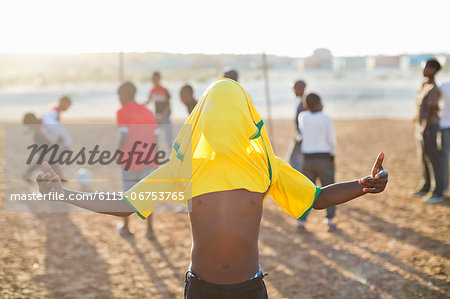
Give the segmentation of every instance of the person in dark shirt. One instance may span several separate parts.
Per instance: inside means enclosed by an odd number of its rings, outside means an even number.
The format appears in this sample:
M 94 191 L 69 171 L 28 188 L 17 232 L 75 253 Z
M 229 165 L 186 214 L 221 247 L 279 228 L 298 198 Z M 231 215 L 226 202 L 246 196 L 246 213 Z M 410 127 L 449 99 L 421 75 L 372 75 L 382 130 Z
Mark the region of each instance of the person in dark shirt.
M 223 77 L 226 78 L 231 79 L 237 82 L 238 82 L 239 76 L 238 72 L 234 69 L 228 68 L 227 67 L 224 71 Z
M 435 82 L 435 76 L 441 68 L 440 63 L 435 59 L 431 59 L 427 61 L 423 70 L 423 75 L 426 79 L 419 90 L 417 95 L 415 125 L 415 135 L 419 160 L 422 168 L 422 176 L 417 191 L 413 192 L 414 196 L 422 197 L 425 202 L 430 203 L 436 203 L 444 201 L 443 193 L 445 184 L 441 169 L 443 166 L 440 160 L 440 154 L 437 143 L 437 135 L 439 131 L 439 99 L 441 93 Z M 432 188 L 432 172 L 434 175 L 435 183 L 434 191 Z M 432 192 L 430 196 L 429 192 Z
M 298 117 L 301 112 L 308 109 L 306 104 L 303 99 L 304 93 L 306 87 L 306 83 L 302 80 L 299 80 L 294 83 L 293 89 L 295 95 L 298 100 L 298 105 L 296 111 L 295 119 L 296 131 L 296 135 L 290 147 L 289 154 L 289 162 L 292 167 L 300 172 L 302 168 L 302 163 L 301 142 L 302 138 L 301 133 L 299 126 Z
M 186 106 L 188 113 L 189 114 L 191 114 L 197 103 L 197 100 L 194 98 L 194 94 L 192 86 L 188 84 L 186 84 L 179 90 L 180 99 L 185 106 Z
M 165 134 L 169 148 L 172 146 L 173 140 L 172 128 L 170 119 L 171 109 L 170 104 L 170 100 L 171 96 L 167 89 L 161 85 L 161 74 L 158 72 L 153 72 L 152 79 L 153 87 L 150 92 L 149 97 L 146 103 L 147 106 L 151 102 L 155 103 L 154 109 L 156 120 Z

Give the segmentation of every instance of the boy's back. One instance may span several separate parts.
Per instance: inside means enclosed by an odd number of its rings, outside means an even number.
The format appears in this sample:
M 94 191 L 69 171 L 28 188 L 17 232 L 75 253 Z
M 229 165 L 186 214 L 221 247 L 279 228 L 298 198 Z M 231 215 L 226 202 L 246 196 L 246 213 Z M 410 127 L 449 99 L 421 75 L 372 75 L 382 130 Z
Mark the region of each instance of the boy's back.
M 258 237 L 263 205 L 263 194 L 249 191 L 243 189 L 223 191 L 196 196 L 192 201 L 192 209 L 190 216 L 193 239 L 193 245 L 191 255 L 192 271 L 202 279 L 212 283 L 221 284 L 231 284 L 246 281 L 258 272 Z
M 299 117 L 299 124 L 302 131 L 303 137 L 301 148 L 303 154 L 320 153 L 329 153 L 333 155 L 335 154 L 336 143 L 334 133 L 334 127 L 332 119 L 321 111 L 313 112 L 307 111 L 301 113 Z

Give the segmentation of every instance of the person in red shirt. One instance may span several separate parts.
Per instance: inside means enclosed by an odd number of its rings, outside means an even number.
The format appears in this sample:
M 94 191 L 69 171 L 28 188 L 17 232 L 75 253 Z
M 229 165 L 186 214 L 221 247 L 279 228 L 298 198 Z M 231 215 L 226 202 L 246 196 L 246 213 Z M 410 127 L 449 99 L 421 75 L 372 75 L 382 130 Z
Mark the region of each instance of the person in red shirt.
M 118 163 L 121 167 L 122 186 L 124 191 L 128 190 L 137 183 L 151 173 L 155 165 L 138 162 L 139 157 L 134 154 L 131 158 L 131 163 L 126 162 L 129 158 L 128 153 L 134 151 L 148 152 L 151 146 L 155 144 L 156 140 L 155 133 L 159 129 L 153 113 L 143 105 L 140 104 L 135 101 L 136 88 L 134 84 L 130 82 L 125 82 L 119 87 L 118 92 L 120 102 L 122 106 L 117 112 L 117 121 L 119 137 L 119 141 L 118 148 L 125 154 Z M 130 231 L 128 217 L 123 217 L 123 223 L 117 226 L 118 232 L 123 236 L 131 236 L 132 232 Z M 150 239 L 154 237 L 151 220 L 148 217 L 146 237 Z
M 156 115 L 156 119 L 162 130 L 164 130 L 166 138 L 169 148 L 172 148 L 173 138 L 172 129 L 171 125 L 170 116 L 171 112 L 170 103 L 170 99 L 171 97 L 167 89 L 161 85 L 161 74 L 158 72 L 154 72 L 152 76 L 153 87 L 150 92 L 146 105 L 153 101 L 155 103 L 154 110 Z

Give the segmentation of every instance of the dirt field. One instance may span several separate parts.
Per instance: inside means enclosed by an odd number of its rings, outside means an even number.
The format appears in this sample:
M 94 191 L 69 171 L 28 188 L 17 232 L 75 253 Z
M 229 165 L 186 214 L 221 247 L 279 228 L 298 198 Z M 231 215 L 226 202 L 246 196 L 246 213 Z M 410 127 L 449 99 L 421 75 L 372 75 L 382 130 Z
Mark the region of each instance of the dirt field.
M 269 199 L 265 205 L 260 237 L 260 261 L 264 271 L 270 274 L 265 278 L 270 298 L 450 298 L 450 235 L 449 198 L 442 204 L 430 205 L 410 196 L 409 191 L 418 182 L 418 163 L 416 157 L 412 125 L 410 121 L 366 120 L 362 121 L 336 121 L 338 148 L 336 163 L 338 181 L 353 179 L 367 175 L 378 152 L 383 150 L 386 154 L 385 167 L 390 173 L 390 182 L 385 192 L 380 195 L 369 195 L 338 207 L 337 215 L 338 233 L 328 233 L 323 223 L 323 213 L 314 210 L 308 220 L 307 233 L 296 233 L 295 219 L 286 214 Z M 4 129 L 1 133 L 1 161 L 0 260 L 0 298 L 182 298 L 185 273 L 188 266 L 191 241 L 187 214 L 163 213 L 153 215 L 157 238 L 154 242 L 143 238 L 145 224 L 137 215 L 132 216 L 131 225 L 137 231 L 133 240 L 125 240 L 116 233 L 115 226 L 119 220 L 111 216 L 88 213 L 13 213 L 4 211 L 5 192 L 4 187 Z M 284 156 L 294 131 L 292 121 L 278 121 L 274 123 L 275 133 L 272 141 L 277 155 Z

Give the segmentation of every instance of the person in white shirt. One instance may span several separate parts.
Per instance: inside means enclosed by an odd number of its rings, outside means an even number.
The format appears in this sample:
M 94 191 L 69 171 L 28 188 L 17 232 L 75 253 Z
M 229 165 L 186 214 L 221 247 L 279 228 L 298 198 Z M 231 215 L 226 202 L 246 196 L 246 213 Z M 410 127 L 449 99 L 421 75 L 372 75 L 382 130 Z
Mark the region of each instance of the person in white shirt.
M 60 144 L 65 147 L 70 147 L 73 145 L 73 141 L 69 133 L 65 129 L 62 125 L 60 121 L 60 116 L 61 112 L 66 111 L 71 105 L 71 99 L 67 96 L 62 96 L 57 104 L 55 103 L 50 105 L 47 111 L 43 114 L 42 119 L 42 134 L 52 143 L 56 143 Z
M 301 145 L 301 149 L 303 157 L 302 173 L 314 183 L 319 179 L 322 187 L 329 185 L 334 183 L 335 170 L 334 163 L 334 159 L 337 145 L 335 135 L 334 125 L 332 119 L 322 112 L 323 106 L 320 98 L 317 94 L 311 93 L 306 97 L 306 101 L 309 111 L 301 112 L 298 118 L 299 122 L 299 126 L 303 137 Z M 327 209 L 326 219 L 327 217 L 328 230 L 331 232 L 336 230 L 336 225 L 333 221 L 337 207 L 331 207 Z M 298 220 L 298 231 L 304 231 L 308 213 L 302 219 Z
M 448 169 L 450 152 L 450 82 L 446 82 L 441 85 L 440 88 L 442 95 L 441 101 L 442 105 L 440 119 L 441 138 L 442 157 L 443 161 L 444 181 L 444 197 L 448 190 L 449 184 L 449 173 Z
M 60 99 L 58 104 L 55 103 L 50 105 L 40 120 L 34 113 L 26 113 L 23 119 L 23 123 L 26 127 L 33 135 L 33 140 L 35 144 L 39 146 L 44 145 L 52 146 L 54 144 L 58 144 L 64 147 L 69 147 L 73 145 L 73 141 L 70 135 L 61 124 L 60 119 L 60 113 L 67 110 L 71 104 L 70 98 L 66 96 L 62 96 Z M 41 166 L 34 161 L 26 170 L 22 177 L 23 181 L 32 182 L 31 177 L 32 172 Z M 50 159 L 52 152 L 51 150 L 44 155 L 44 160 Z M 61 175 L 61 170 L 55 163 L 53 166 L 57 172 Z M 66 181 L 63 177 L 62 181 Z

